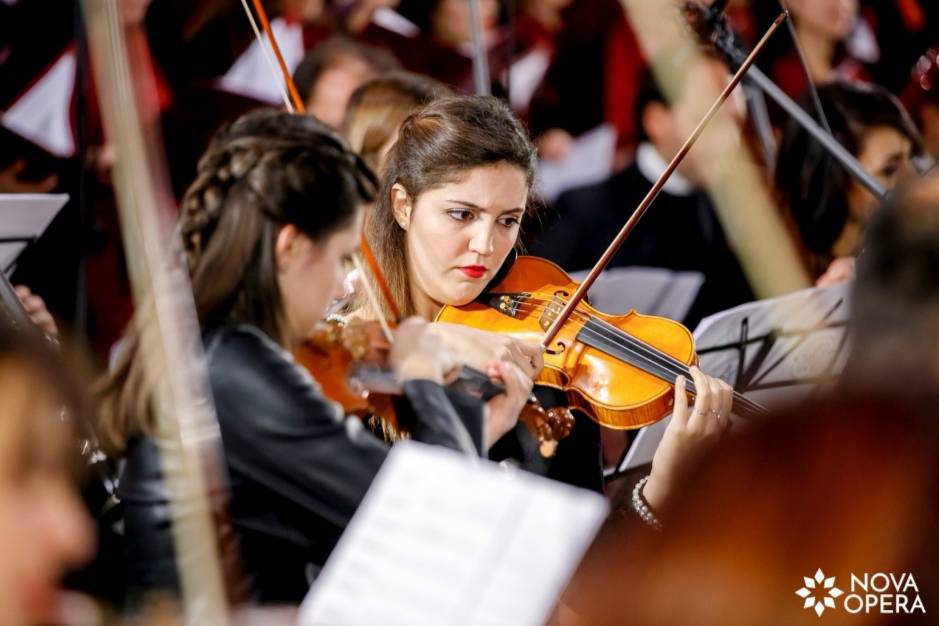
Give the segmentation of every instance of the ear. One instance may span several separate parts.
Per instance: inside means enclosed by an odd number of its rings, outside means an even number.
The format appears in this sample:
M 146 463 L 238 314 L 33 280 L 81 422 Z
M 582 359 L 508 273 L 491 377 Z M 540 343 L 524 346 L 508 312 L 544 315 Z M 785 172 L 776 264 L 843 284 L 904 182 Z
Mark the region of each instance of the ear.
M 658 143 L 664 140 L 670 132 L 673 124 L 672 113 L 664 104 L 656 101 L 648 104 L 643 111 L 641 118 L 643 129 L 653 143 Z
M 410 221 L 410 215 L 413 207 L 413 203 L 410 195 L 402 185 L 395 183 L 390 190 L 391 209 L 395 220 L 403 230 L 407 231 Z
M 295 225 L 289 224 L 282 227 L 278 233 L 275 242 L 275 259 L 277 270 L 282 271 L 286 268 L 294 252 L 299 232 Z

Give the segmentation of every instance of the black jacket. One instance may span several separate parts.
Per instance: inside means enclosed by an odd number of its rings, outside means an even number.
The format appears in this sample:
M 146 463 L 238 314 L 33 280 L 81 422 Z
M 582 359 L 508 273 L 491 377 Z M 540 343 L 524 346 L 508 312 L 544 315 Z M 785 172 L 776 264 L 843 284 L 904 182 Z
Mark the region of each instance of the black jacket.
M 205 335 L 205 343 L 209 380 L 218 417 L 231 492 L 230 509 L 232 523 L 238 535 L 243 568 L 253 600 L 264 603 L 277 602 L 298 603 L 306 593 L 312 578 L 327 558 L 357 508 L 389 449 L 363 427 L 357 419 L 345 419 L 339 406 L 323 398 L 316 382 L 282 349 L 259 330 L 247 325 L 227 325 Z M 177 588 L 168 514 L 155 442 L 139 438 L 130 447 L 119 490 L 125 504 L 127 573 L 131 605 L 142 591 Z M 412 427 L 412 439 L 476 455 L 480 454 L 483 407 L 480 402 L 463 402 L 459 414 L 441 386 L 429 381 L 414 380 L 403 385 L 406 398 L 416 418 Z
M 729 245 L 713 205 L 705 192 L 697 191 L 685 196 L 674 195 L 663 190 L 611 261 L 610 267 L 631 266 L 659 267 L 677 271 L 694 270 L 704 274 L 705 282 L 684 322 L 693 329 L 703 317 L 752 300 L 753 296 L 739 264 Z M 568 271 L 584 270 L 593 266 L 653 185 L 634 162 L 630 167 L 597 184 L 574 189 L 562 194 L 555 206 L 556 216 L 530 247 L 531 254 L 550 259 Z

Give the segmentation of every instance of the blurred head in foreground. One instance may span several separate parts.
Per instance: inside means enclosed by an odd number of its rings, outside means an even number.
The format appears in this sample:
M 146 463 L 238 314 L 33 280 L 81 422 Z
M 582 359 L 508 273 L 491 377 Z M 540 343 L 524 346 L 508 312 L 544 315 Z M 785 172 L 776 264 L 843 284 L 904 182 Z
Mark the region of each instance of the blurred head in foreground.
M 747 429 L 722 443 L 684 478 L 661 517 L 666 529 L 660 534 L 634 526 L 635 515 L 624 513 L 611 519 L 588 554 L 564 599 L 591 626 L 622 624 L 819 624 L 815 601 L 822 603 L 825 624 L 927 623 L 939 597 L 939 508 L 935 496 L 939 485 L 939 430 L 933 418 L 935 397 L 867 396 L 821 400 Z M 853 612 L 869 593 L 876 595 L 878 610 Z M 926 611 L 901 612 L 899 606 L 915 607 L 917 595 Z M 851 576 L 869 581 L 866 593 Z M 896 592 L 891 575 L 900 583 Z M 893 611 L 882 615 L 879 607 Z
M 30 623 L 52 623 L 59 609 L 57 587 L 59 578 L 70 568 L 81 563 L 89 556 L 92 545 L 91 526 L 79 497 L 75 481 L 80 462 L 74 421 L 80 408 L 75 388 L 63 374 L 65 366 L 42 340 L 15 331 L 5 320 L 0 320 L 0 556 L 0 622 L 6 625 Z
M 858 261 L 851 302 L 850 340 L 852 351 L 843 379 L 845 384 L 858 388 L 885 387 L 921 388 L 935 386 L 939 380 L 939 283 L 936 279 L 936 270 L 939 266 L 939 174 L 917 180 L 894 193 L 872 219 Z

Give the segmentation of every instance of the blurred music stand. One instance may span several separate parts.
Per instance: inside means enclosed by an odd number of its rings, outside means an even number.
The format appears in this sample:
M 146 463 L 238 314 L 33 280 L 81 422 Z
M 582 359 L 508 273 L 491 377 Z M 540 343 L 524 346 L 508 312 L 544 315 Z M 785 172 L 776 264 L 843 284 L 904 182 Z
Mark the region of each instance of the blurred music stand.
M 591 305 L 598 310 L 613 315 L 622 315 L 633 309 L 640 314 L 655 315 L 677 320 L 684 319 L 693 304 L 704 281 L 703 273 L 689 271 L 674 271 L 662 268 L 631 266 L 608 268 L 602 272 L 588 293 Z M 589 273 L 585 270 L 569 274 L 576 281 L 581 281 Z
M 694 335 L 702 371 L 732 384 L 738 392 L 767 407 L 802 400 L 835 382 L 847 356 L 845 328 L 849 312 L 849 283 L 823 288 L 811 288 L 776 298 L 749 303 L 705 318 L 696 329 Z M 615 480 L 633 468 L 650 463 L 670 417 L 639 431 L 633 443 L 616 466 L 604 472 L 606 480 Z
M 58 212 L 68 200 L 68 194 L 0 194 L 0 261 L 3 271 L 0 275 L 0 311 L 14 327 L 26 330 L 33 329 L 32 323 L 8 278 L 15 266 L 20 254 L 34 241 L 39 237 Z
M 38 239 L 69 199 L 68 194 L 0 194 L 0 268 L 7 277 L 11 276 L 19 257 L 29 245 Z

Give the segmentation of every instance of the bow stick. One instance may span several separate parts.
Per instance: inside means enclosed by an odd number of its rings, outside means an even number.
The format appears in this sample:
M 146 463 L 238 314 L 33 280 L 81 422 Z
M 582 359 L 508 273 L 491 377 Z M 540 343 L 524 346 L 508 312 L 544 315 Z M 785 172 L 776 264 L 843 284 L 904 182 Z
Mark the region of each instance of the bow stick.
M 270 45 L 280 70 L 282 81 L 278 76 L 273 64 L 269 62 L 275 79 L 282 92 L 286 89 L 284 99 L 288 110 L 293 113 L 304 114 L 306 109 L 284 60 L 278 45 L 265 10 L 260 0 L 252 0 L 258 19 Z M 401 315 L 383 273 L 379 267 L 377 261 L 363 232 L 360 236 L 360 251 L 382 295 L 386 305 L 391 314 L 392 319 L 384 321 L 393 327 L 396 321 Z M 246 0 L 240 0 L 255 33 L 257 40 L 263 51 L 267 54 L 262 35 Z M 390 333 L 384 323 L 382 327 L 388 340 L 391 340 Z M 363 284 L 367 283 L 367 279 L 363 276 Z M 289 98 L 285 95 L 289 91 Z M 384 319 L 380 314 L 379 319 Z
M 740 67 L 657 180 L 595 265 L 559 313 L 541 341 L 542 346 L 546 349 L 553 341 L 598 277 L 608 264 L 674 172 L 714 116 L 736 87 L 776 29 L 788 18 L 788 12 L 783 12 L 776 19 L 743 62 Z
M 222 527 L 213 524 L 213 512 L 225 513 L 210 503 L 209 493 L 224 493 L 225 482 L 218 424 L 209 388 L 196 311 L 186 269 L 173 239 L 172 224 L 175 208 L 165 169 L 165 155 L 159 156 L 157 126 L 144 126 L 140 109 L 155 107 L 152 68 L 127 43 L 117 0 L 83 0 L 84 11 L 106 134 L 120 156 L 112 168 L 129 273 L 136 306 L 135 321 L 143 369 L 154 390 L 152 408 L 155 415 L 158 445 L 172 520 L 172 532 L 186 624 L 228 624 L 225 572 L 219 557 L 236 555 L 234 546 L 222 544 Z

